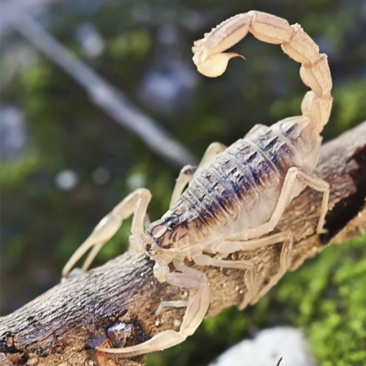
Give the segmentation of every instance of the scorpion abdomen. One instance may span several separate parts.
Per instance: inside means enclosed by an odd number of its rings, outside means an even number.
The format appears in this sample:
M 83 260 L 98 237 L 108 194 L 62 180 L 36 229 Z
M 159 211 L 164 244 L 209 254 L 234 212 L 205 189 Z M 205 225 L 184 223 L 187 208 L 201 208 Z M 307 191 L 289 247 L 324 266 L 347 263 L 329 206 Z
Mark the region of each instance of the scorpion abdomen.
M 301 121 L 293 122 L 291 118 L 280 121 L 271 127 L 263 126 L 258 126 L 245 137 L 237 141 L 221 153 L 215 156 L 210 163 L 198 170 L 180 200 L 188 201 L 190 221 L 199 220 L 199 226 L 206 225 L 212 228 L 225 227 L 227 231 L 232 232 L 242 231 L 246 228 L 260 224 L 269 219 L 280 194 L 281 188 L 289 167 L 296 166 L 308 171 L 316 162 L 321 139 L 312 129 L 308 119 L 304 117 Z M 308 159 L 303 158 L 305 152 L 310 155 Z

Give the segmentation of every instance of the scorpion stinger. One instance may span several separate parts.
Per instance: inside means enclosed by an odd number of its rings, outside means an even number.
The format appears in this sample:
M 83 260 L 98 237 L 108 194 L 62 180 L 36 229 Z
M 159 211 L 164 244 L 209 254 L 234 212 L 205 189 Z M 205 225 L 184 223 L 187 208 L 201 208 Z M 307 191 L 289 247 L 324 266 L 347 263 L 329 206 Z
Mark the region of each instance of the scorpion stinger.
M 293 247 L 292 233 L 274 231 L 288 204 L 307 186 L 324 194 L 316 231 L 322 232 L 328 206 L 329 184 L 312 173 L 318 161 L 321 141 L 320 133 L 329 118 L 332 105 L 331 89 L 332 81 L 326 55 L 319 53 L 319 48 L 298 24 L 291 25 L 284 19 L 263 12 L 251 11 L 233 17 L 223 22 L 193 45 L 193 60 L 200 72 L 207 76 L 214 77 L 221 75 L 226 69 L 229 60 L 239 54 L 224 52 L 250 33 L 258 39 L 268 43 L 280 44 L 285 53 L 301 64 L 300 77 L 311 90 L 305 96 L 301 105 L 302 115 L 286 118 L 271 126 L 257 125 L 247 135 L 228 147 L 215 142 L 208 148 L 198 168 L 184 167 L 178 177 L 169 209 L 162 218 L 152 223 L 144 231 L 144 220 L 151 195 L 146 189 L 139 190 L 131 194 L 106 216 L 66 265 L 63 272 L 65 276 L 84 253 L 92 248 L 84 266 L 85 270 L 105 242 L 114 234 L 124 219 L 133 214 L 130 242 L 132 247 L 144 251 L 155 261 L 154 274 L 158 281 L 189 290 L 188 301 L 180 299 L 162 302 L 157 310 L 156 315 L 166 306 L 187 307 L 179 330 L 167 330 L 155 335 L 149 340 L 140 344 L 119 348 L 95 348 L 100 351 L 119 354 L 123 357 L 142 354 L 164 349 L 180 343 L 195 331 L 206 315 L 210 302 L 210 285 L 205 273 L 188 266 L 188 260 L 200 265 L 242 269 L 244 294 L 240 308 L 255 302 L 278 281 L 291 266 Z M 268 283 L 261 283 L 257 268 L 252 261 L 227 259 L 229 254 L 239 251 L 251 251 L 271 245 L 281 245 L 277 273 L 271 276 Z
M 222 53 L 237 43 L 246 36 L 248 32 L 252 33 L 256 38 L 264 42 L 274 44 L 280 44 L 282 49 L 289 57 L 302 64 L 300 71 L 301 80 L 312 89 L 304 97 L 301 107 L 303 116 L 309 117 L 319 134 L 322 130 L 324 125 L 328 122 L 332 106 L 332 98 L 330 93 L 332 88 L 332 81 L 326 54 L 319 54 L 319 48 L 313 40 L 303 30 L 299 24 L 290 25 L 286 20 L 267 13 L 255 11 L 250 11 L 247 13 L 239 14 L 232 17 L 223 22 L 216 27 L 202 39 L 195 42 L 192 49 L 194 54 L 193 60 L 199 72 L 208 77 L 216 77 L 222 75 L 225 71 L 229 60 L 239 54 L 227 53 Z

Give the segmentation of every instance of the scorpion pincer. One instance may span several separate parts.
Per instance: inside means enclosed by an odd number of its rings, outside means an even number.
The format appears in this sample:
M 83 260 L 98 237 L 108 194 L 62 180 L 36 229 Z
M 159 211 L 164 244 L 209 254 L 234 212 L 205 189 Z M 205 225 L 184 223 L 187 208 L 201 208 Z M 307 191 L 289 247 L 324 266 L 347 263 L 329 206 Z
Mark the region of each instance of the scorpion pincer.
M 301 65 L 300 78 L 311 90 L 305 94 L 301 106 L 302 115 L 286 118 L 269 127 L 257 125 L 244 137 L 228 147 L 216 142 L 209 146 L 196 170 L 188 165 L 181 170 L 174 189 L 169 210 L 158 220 L 144 228 L 145 215 L 152 194 L 146 189 L 139 189 L 129 195 L 104 218 L 63 268 L 63 277 L 67 275 L 76 262 L 87 250 L 91 249 L 82 268 L 86 270 L 100 249 L 115 233 L 126 218 L 133 215 L 133 219 L 129 241 L 132 248 L 145 252 L 155 261 L 154 274 L 158 280 L 189 290 L 188 301 L 163 301 L 159 308 L 166 306 L 187 306 L 179 331 L 167 330 L 155 335 L 146 342 L 125 348 L 107 348 L 97 347 L 98 350 L 128 356 L 143 354 L 167 348 L 180 343 L 193 334 L 206 315 L 210 302 L 210 289 L 208 279 L 204 273 L 187 265 L 187 260 L 203 265 L 244 269 L 244 283 L 246 288 L 240 308 L 244 308 L 249 303 L 253 303 L 279 280 L 291 265 L 292 251 L 292 238 L 289 232 L 273 232 L 289 202 L 307 186 L 324 194 L 316 232 L 321 234 L 328 206 L 329 184 L 311 173 L 318 162 L 321 139 L 320 133 L 330 117 L 332 102 L 331 92 L 332 82 L 326 54 L 319 54 L 319 48 L 299 24 L 290 25 L 285 19 L 262 12 L 251 11 L 228 18 L 193 44 L 193 60 L 199 72 L 209 77 L 217 77 L 224 73 L 230 59 L 240 56 L 236 53 L 224 51 L 236 44 L 250 32 L 256 39 L 273 44 L 280 44 L 284 52 Z M 281 246 L 278 272 L 260 292 L 256 270 L 250 261 L 221 259 L 237 251 L 249 251 L 277 243 Z

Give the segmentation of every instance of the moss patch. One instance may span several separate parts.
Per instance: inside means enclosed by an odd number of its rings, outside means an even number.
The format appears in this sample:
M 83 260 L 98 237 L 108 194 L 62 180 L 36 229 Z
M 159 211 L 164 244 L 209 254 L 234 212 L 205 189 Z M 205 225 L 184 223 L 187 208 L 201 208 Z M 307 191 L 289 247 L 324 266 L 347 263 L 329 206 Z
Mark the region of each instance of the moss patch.
M 362 237 L 340 245 L 333 245 L 322 254 L 307 265 L 294 273 L 288 274 L 284 282 L 280 286 L 276 296 L 279 301 L 287 305 L 288 313 L 287 317 L 293 324 L 305 328 L 314 353 L 321 366 L 336 365 L 343 366 L 362 365 L 366 358 L 366 271 L 366 234 Z

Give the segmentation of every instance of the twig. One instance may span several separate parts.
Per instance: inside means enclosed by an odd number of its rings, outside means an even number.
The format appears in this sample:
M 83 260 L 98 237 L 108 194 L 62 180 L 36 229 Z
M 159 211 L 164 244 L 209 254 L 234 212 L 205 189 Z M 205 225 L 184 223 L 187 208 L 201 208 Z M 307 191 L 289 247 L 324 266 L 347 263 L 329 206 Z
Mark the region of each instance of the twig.
M 102 266 L 68 279 L 13 313 L 0 319 L 0 361 L 5 365 L 15 364 L 20 365 L 87 365 L 92 364 L 113 366 L 122 364 L 116 359 L 109 355 L 95 351 L 95 346 L 109 343 L 105 330 L 112 325 L 122 322 L 132 327 L 132 332 L 127 334 L 127 345 L 136 344 L 165 329 L 176 329 L 174 322 L 182 317 L 182 309 L 167 308 L 159 317 L 158 322 L 154 312 L 162 300 L 178 299 L 184 297 L 184 291 L 168 285 L 158 283 L 152 273 L 152 261 L 140 254 L 130 251 Z M 321 194 L 308 189 L 293 201 L 286 211 L 279 225 L 279 229 L 291 229 L 295 237 L 294 252 L 291 270 L 298 268 L 306 259 L 314 256 L 326 248 L 329 243 L 359 236 L 366 228 L 366 121 L 363 124 L 322 147 L 320 162 L 316 173 L 331 184 L 329 211 L 326 220 L 327 235 L 320 239 L 315 232 L 321 198 Z M 211 301 L 208 316 L 216 314 L 225 308 L 240 303 L 246 291 L 243 281 L 243 270 L 222 270 L 212 267 L 200 267 L 208 275 L 211 285 Z M 261 276 L 262 287 L 278 270 L 279 246 L 275 245 L 264 249 L 242 253 L 238 253 L 238 257 L 253 261 Z M 132 360 L 122 360 L 123 365 L 144 365 L 144 357 L 139 357 Z
M 139 110 L 118 90 L 108 83 L 86 65 L 68 51 L 29 16 L 17 6 L 13 6 L 11 16 L 6 21 L 61 68 L 78 82 L 86 91 L 93 102 L 105 111 L 114 121 L 128 129 L 139 137 L 156 153 L 160 155 L 165 159 L 180 167 L 183 165 L 194 162 L 195 160 L 191 153 L 180 143 L 169 136 L 165 130 L 155 121 L 150 117 L 144 114 Z

